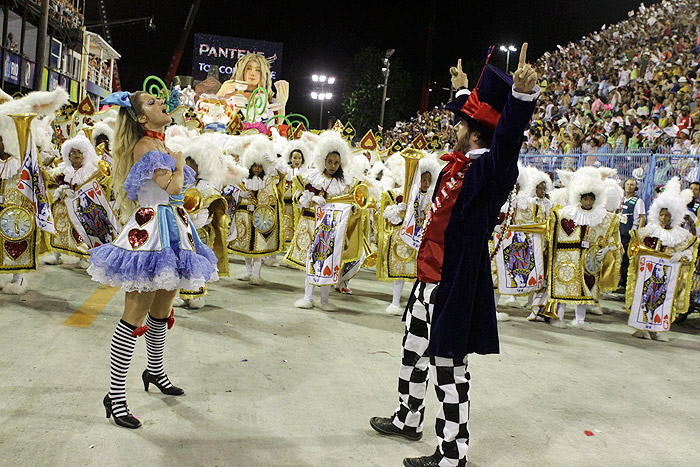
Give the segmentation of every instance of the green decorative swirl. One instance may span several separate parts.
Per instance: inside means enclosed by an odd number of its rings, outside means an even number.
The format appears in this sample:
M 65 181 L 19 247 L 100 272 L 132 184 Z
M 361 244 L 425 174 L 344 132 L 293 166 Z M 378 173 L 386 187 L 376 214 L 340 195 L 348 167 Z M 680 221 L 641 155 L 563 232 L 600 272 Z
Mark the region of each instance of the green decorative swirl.
M 163 81 L 159 77 L 152 75 L 146 78 L 143 83 L 143 91 L 147 92 L 152 95 L 161 98 L 163 98 L 165 102 L 168 102 L 170 98 L 170 93 L 167 87 Z M 148 84 L 150 80 L 156 81 L 153 83 Z
M 268 99 L 268 94 L 266 89 L 262 87 L 258 87 L 252 93 L 247 105 L 246 109 L 245 120 L 248 122 L 254 122 L 258 116 L 263 116 L 265 111 L 267 107 Z M 251 108 L 253 111 L 253 116 L 252 121 L 249 115 Z

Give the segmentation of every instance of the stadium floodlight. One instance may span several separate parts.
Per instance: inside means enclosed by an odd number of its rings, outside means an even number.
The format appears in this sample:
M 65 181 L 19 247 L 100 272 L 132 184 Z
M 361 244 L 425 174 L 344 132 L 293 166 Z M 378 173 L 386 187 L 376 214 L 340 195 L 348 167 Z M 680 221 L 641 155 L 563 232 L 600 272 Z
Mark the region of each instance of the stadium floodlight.
M 508 48 L 508 50 L 512 52 L 516 52 L 517 50 L 517 48 L 511 45 Z
M 516 52 L 517 48 L 512 45 L 510 45 L 506 47 L 505 45 L 501 45 L 499 48 L 500 51 L 506 53 L 506 71 L 508 74 L 509 70 L 509 61 L 510 53 L 512 52 Z
M 335 80 L 335 77 L 329 77 L 327 81 L 328 84 L 334 84 Z
M 505 52 L 507 52 L 508 49 L 505 46 L 501 45 L 500 47 L 500 51 Z
M 313 87 L 316 89 L 311 93 L 311 98 L 320 102 L 319 129 L 324 129 L 323 121 L 325 115 L 323 110 L 324 102 L 332 100 L 332 93 L 326 92 L 324 88 L 328 85 L 329 86 L 334 84 L 337 78 L 324 74 L 312 74 L 312 81 L 317 84 Z
M 318 95 L 318 99 L 322 101 L 325 100 L 325 95 L 326 94 L 322 93 Z
M 332 97 L 332 93 L 326 93 L 326 100 L 330 100 Z
M 311 98 L 316 100 L 317 98 L 318 100 L 318 93 L 316 92 L 311 92 Z
M 312 76 L 312 81 L 314 82 L 318 82 L 319 80 L 319 76 L 315 74 L 313 75 Z

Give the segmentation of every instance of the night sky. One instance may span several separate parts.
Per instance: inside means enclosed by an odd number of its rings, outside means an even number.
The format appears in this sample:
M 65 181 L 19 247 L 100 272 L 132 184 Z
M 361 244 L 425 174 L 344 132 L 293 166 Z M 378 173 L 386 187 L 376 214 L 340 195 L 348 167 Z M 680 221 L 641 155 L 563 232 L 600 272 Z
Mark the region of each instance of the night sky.
M 419 78 L 423 75 L 430 3 L 406 2 L 244 2 L 202 0 L 193 28 L 184 51 L 178 74 L 191 75 L 193 33 L 205 33 L 284 42 L 282 77 L 290 82 L 290 100 L 286 109 L 314 116 L 318 111 L 317 103 L 308 97 L 312 89 L 311 74 L 323 72 L 337 77 L 331 111 L 339 115 L 343 73 L 354 54 L 364 46 L 373 45 L 381 49 L 395 48 L 394 58 L 399 58 L 407 69 Z M 529 60 L 533 61 L 544 52 L 599 29 L 602 24 L 611 24 L 625 19 L 629 10 L 638 8 L 640 0 L 534 1 L 508 2 L 495 0 L 484 2 L 458 0 L 437 2 L 432 70 L 435 92 L 442 92 L 446 101 L 449 93 L 440 89 L 449 85 L 449 68 L 458 58 L 483 60 L 489 44 L 520 45 L 524 40 L 529 42 Z M 137 90 L 146 76 L 153 74 L 164 77 L 190 5 L 189 1 L 120 0 L 106 2 L 109 21 L 153 15 L 157 30 L 148 33 L 143 25 L 115 26 L 111 29 L 115 49 L 123 55 L 118 65 L 124 90 Z M 86 23 L 98 22 L 97 2 L 89 1 L 86 12 Z M 505 53 L 494 52 L 495 64 L 505 67 Z M 511 55 L 511 69 L 517 61 L 516 53 Z M 647 0 L 646 5 L 659 2 Z

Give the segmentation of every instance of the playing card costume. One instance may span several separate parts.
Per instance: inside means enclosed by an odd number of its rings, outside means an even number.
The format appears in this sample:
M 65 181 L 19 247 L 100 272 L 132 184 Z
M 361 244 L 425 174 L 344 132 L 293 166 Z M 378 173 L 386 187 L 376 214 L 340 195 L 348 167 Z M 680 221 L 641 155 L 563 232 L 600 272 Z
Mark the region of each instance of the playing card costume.
M 669 340 L 662 333 L 669 330 L 677 314 L 686 312 L 689 305 L 693 268 L 697 260 L 698 246 L 697 238 L 681 226 L 687 210 L 686 206 L 692 199 L 692 192 L 687 189 L 681 191 L 679 177 L 673 177 L 666 185 L 663 192 L 655 199 L 650 208 L 647 226 L 631 232 L 629 251 L 630 262 L 626 293 L 626 304 L 629 315 L 628 325 L 638 330 L 633 335 L 637 337 L 659 340 Z M 669 226 L 664 228 L 659 218 L 663 208 L 671 217 Z
M 422 156 L 417 162 L 415 172 L 409 181 L 409 188 L 400 187 L 385 191 L 381 195 L 379 215 L 377 227 L 377 252 L 376 275 L 380 281 L 394 281 L 392 301 L 386 311 L 391 314 L 404 313 L 399 306 L 404 283 L 408 280 L 414 281 L 417 277 L 417 249 L 415 245 L 419 246 L 426 217 L 431 205 L 432 193 L 440 171 L 440 166 L 433 156 Z M 430 174 L 431 182 L 430 186 L 425 192 L 421 191 L 421 177 L 424 172 Z M 404 193 L 409 191 L 408 202 L 404 202 Z M 405 180 L 400 177 L 401 186 Z
M 26 150 L 22 151 L 15 122 L 10 115 L 33 113 L 39 117 L 51 115 L 68 102 L 68 94 L 61 87 L 51 92 L 33 92 L 24 97 L 14 100 L 4 92 L 0 92 L 0 136 L 4 150 L 0 158 L 0 273 L 13 273 L 12 281 L 1 287 L 4 294 L 23 294 L 26 290 L 26 282 L 21 273 L 36 270 L 38 257 L 49 250 L 43 231 L 54 233 L 54 228 L 44 171 L 40 162 L 35 143 L 46 136 L 39 134 L 46 129 L 37 118 L 21 124 Z
M 470 375 L 467 371 L 467 354 L 472 353 L 489 354 L 499 352 L 497 326 L 488 245 L 499 212 L 516 182 L 518 173 L 517 162 L 522 137 L 534 110 L 539 89 L 533 94 L 517 94 L 512 88 L 512 78 L 490 65 L 486 65 L 475 90 L 468 96 L 459 92 L 456 100 L 446 106 L 458 116 L 468 122 L 469 127 L 494 136 L 490 148 L 476 149 L 464 154 L 455 151 L 442 157 L 447 163 L 439 176 L 418 256 L 418 276 L 406 312 L 406 331 L 403 342 L 401 368 L 399 374 L 399 406 L 390 419 L 374 417 L 370 422 L 377 431 L 419 439 L 423 431 L 424 401 L 429 373 L 433 380 L 441 407 L 436 420 L 437 448 L 432 458 L 439 465 L 464 466 L 467 460 Z
M 328 131 L 321 135 L 314 149 L 314 167 L 305 174 L 294 178 L 295 195 L 301 210 L 291 245 L 285 257 L 285 262 L 306 272 L 305 297 L 295 302 L 295 306 L 302 308 L 312 308 L 313 288 L 318 285 L 321 289 L 320 308 L 329 311 L 336 309 L 328 301 L 331 286 L 349 278 L 343 276 L 344 272 L 353 275 L 359 267 L 347 272 L 345 266 L 351 263 L 355 264 L 360 261 L 364 253 L 363 249 L 364 237 L 368 229 L 367 196 L 366 187 L 356 182 L 348 170 L 350 155 L 348 143 L 336 132 Z M 341 177 L 337 172 L 330 177 L 326 170 L 326 160 L 333 154 L 338 154 Z
M 592 167 L 584 167 L 575 172 L 557 171 L 567 190 L 567 206 L 552 209 L 548 222 L 549 247 L 548 282 L 549 306 L 556 307 L 556 315 L 563 324 L 564 312 L 567 304 L 575 305 L 575 318 L 571 325 L 589 330 L 585 322 L 586 305 L 597 305 L 603 284 L 608 288 L 615 289 L 619 274 L 620 255 L 619 225 L 618 216 L 606 210 L 606 188 L 603 178 L 616 174 L 614 169 L 599 169 Z M 595 198 L 591 209 L 586 210 L 581 207 L 582 197 L 592 194 Z
M 98 157 L 90 141 L 83 134 L 64 141 L 61 151 L 63 161 L 51 172 L 58 186 L 54 193 L 53 213 L 56 232 L 51 238 L 51 246 L 55 253 L 61 253 L 84 258 L 89 258 L 88 250 L 93 247 L 112 242 L 119 234 L 121 227 L 109 201 L 109 190 L 105 181 L 107 177 L 98 167 Z M 82 159 L 77 169 L 69 159 L 72 150 L 80 152 Z
M 308 166 L 312 156 L 310 146 L 300 140 L 291 140 L 286 146 L 282 157 L 287 166 L 287 170 L 285 178 L 284 207 L 284 223 L 283 230 L 285 245 L 285 249 L 288 249 L 294 236 L 295 224 L 295 220 L 300 214 L 294 205 L 293 198 L 293 181 L 295 177 L 302 175 L 308 170 Z M 293 153 L 301 156 L 301 165 L 297 167 L 293 166 L 291 159 Z

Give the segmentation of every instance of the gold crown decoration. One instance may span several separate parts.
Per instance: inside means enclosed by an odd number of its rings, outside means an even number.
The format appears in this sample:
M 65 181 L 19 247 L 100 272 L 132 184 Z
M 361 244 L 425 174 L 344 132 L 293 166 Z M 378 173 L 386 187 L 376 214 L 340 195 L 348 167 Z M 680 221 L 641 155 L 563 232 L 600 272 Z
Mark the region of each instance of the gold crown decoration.
M 85 115 L 92 116 L 95 112 L 95 107 L 92 101 L 88 95 L 79 104 L 77 109 L 78 113 Z
M 349 141 L 352 141 L 356 133 L 356 131 L 354 127 L 351 122 L 348 121 L 345 125 L 342 131 L 342 133 L 343 137 Z
M 363 137 L 360 142 L 360 148 L 366 150 L 376 150 L 378 147 L 378 143 L 376 138 L 372 129 L 370 129 Z
M 427 148 L 428 144 L 428 143 L 425 137 L 421 132 L 419 135 L 414 138 L 411 144 L 413 148 L 417 149 L 418 150 L 423 150 Z

